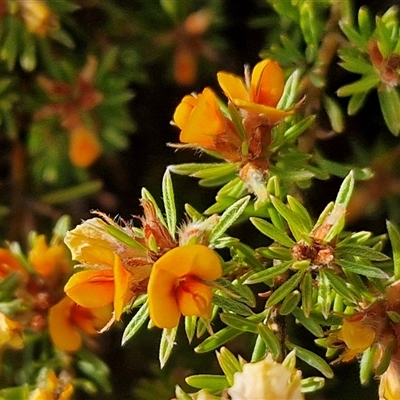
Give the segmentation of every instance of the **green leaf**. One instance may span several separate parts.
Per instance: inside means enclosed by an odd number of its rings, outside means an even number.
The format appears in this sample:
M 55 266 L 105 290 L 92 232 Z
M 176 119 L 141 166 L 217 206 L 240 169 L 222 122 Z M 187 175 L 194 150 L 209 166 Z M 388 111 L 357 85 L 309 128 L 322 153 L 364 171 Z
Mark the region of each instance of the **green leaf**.
M 377 345 L 373 345 L 364 351 L 360 362 L 360 381 L 362 385 L 365 385 L 369 383 L 370 379 L 373 374 L 373 370 L 375 354 L 377 349 Z
M 306 230 L 307 228 L 307 232 L 310 232 L 312 228 L 313 224 L 310 216 L 308 212 L 304 206 L 300 203 L 300 201 L 293 197 L 289 195 L 288 194 L 287 199 L 288 203 L 292 211 L 296 213 L 296 214 L 301 220 Z
M 197 322 L 198 318 L 197 316 L 186 316 L 184 321 L 185 323 L 185 332 L 189 342 L 190 344 L 193 339 L 196 331 Z
M 310 393 L 314 392 L 323 388 L 325 384 L 325 379 L 321 377 L 310 377 L 301 380 L 301 392 L 304 393 Z
M 367 246 L 359 245 L 353 244 L 355 245 L 348 245 L 344 244 L 344 246 L 341 241 L 336 247 L 335 255 L 339 258 L 344 257 L 348 255 L 361 257 L 373 261 L 386 261 L 390 259 L 388 256 L 371 248 Z
M 301 69 L 296 69 L 289 77 L 286 82 L 283 93 L 277 105 L 277 108 L 280 109 L 286 110 L 293 106 L 297 100 L 298 87 L 302 73 Z M 284 42 L 285 38 L 282 38 Z
M 354 262 L 342 259 L 336 259 L 336 263 L 343 268 L 348 270 L 353 273 L 358 274 L 372 278 L 384 279 L 388 279 L 388 275 L 380 269 L 366 264 L 361 261 L 357 262 Z
M 249 316 L 254 314 L 249 307 L 229 297 L 226 297 L 215 294 L 213 297 L 213 304 L 221 308 L 225 311 L 228 311 L 237 314 L 245 316 Z
M 268 299 L 266 304 L 266 308 L 274 306 L 287 296 L 293 290 L 298 286 L 303 276 L 304 272 L 305 271 L 299 271 L 281 285 L 280 287 L 276 289 Z
M 250 220 L 253 225 L 262 233 L 276 242 L 281 244 L 287 247 L 291 248 L 295 243 L 292 239 L 290 239 L 286 233 L 272 224 L 260 218 L 255 217 L 251 217 Z
M 288 315 L 293 312 L 293 311 L 297 306 L 300 301 L 301 297 L 301 293 L 297 290 L 295 290 L 287 296 L 284 299 L 281 306 L 280 305 L 279 313 L 282 315 Z
M 362 50 L 366 49 L 367 41 L 370 38 L 366 38 L 356 31 L 356 29 L 350 25 L 346 23 L 339 22 L 340 27 L 343 32 L 347 37 L 351 43 L 358 47 L 361 51 Z
M 364 105 L 368 94 L 367 92 L 363 92 L 361 93 L 357 93 L 352 95 L 350 98 L 348 105 L 347 111 L 350 116 L 354 116 Z
M 326 277 L 329 281 L 331 286 L 339 295 L 345 299 L 346 299 L 351 303 L 357 303 L 357 298 L 344 279 L 337 275 L 332 271 L 328 269 L 324 269 L 320 271 L 321 272 L 319 273 L 325 275 Z
M 262 323 L 258 323 L 258 333 L 264 341 L 267 348 L 274 360 L 276 360 L 280 359 L 282 352 L 282 347 L 280 341 L 269 327 Z
M 212 230 L 210 234 L 209 239 L 210 243 L 211 243 L 221 237 L 225 232 L 239 217 L 241 215 L 248 204 L 251 196 L 247 196 L 241 199 L 240 199 L 230 206 L 225 211 L 221 216 L 216 226 Z
M 398 90 L 395 88 L 388 89 L 378 90 L 378 95 L 381 108 L 384 119 L 388 128 L 393 135 L 398 136 L 400 132 L 400 112 L 399 114 L 400 106 L 400 96 Z
M 400 280 L 400 231 L 398 227 L 393 223 L 389 221 L 386 222 L 386 223 L 390 241 L 391 243 L 393 255 L 394 271 L 394 276 L 396 280 Z
M 285 247 L 278 246 L 274 245 L 271 245 L 273 246 L 259 248 L 255 251 L 263 256 L 267 258 L 280 260 L 285 261 L 291 260 L 292 258 L 291 250 Z
M 159 350 L 159 356 L 160 368 L 162 369 L 165 365 L 171 355 L 175 340 L 178 327 L 174 327 L 176 328 L 168 329 L 163 328 Z
M 331 126 L 334 132 L 339 133 L 343 132 L 345 128 L 344 119 L 344 115 L 342 110 L 338 102 L 332 98 L 324 94 L 323 99 L 323 104 L 329 118 Z
M 372 89 L 379 86 L 380 82 L 379 77 L 375 74 L 367 74 L 369 75 L 364 75 L 361 79 L 353 83 L 345 85 L 338 89 L 337 94 L 340 97 L 345 97 L 360 93 L 364 93 L 368 92 Z
M 226 376 L 222 375 L 201 374 L 197 375 L 193 375 L 185 378 L 186 383 L 193 387 L 201 389 L 206 389 L 218 391 L 222 391 L 230 386 Z
M 175 204 L 174 193 L 171 176 L 169 171 L 167 168 L 163 177 L 162 183 L 162 187 L 163 199 L 165 209 L 166 219 L 168 230 L 171 236 L 175 237 L 176 228 L 177 222 L 176 209 Z
M 28 400 L 30 396 L 31 390 L 28 385 L 22 385 L 24 386 L 12 387 L 0 389 L 0 398 L 3 400 L 14 400 L 18 399 L 21 400 Z
M 281 216 L 286 220 L 293 235 L 297 241 L 303 240 L 307 237 L 309 232 L 303 223 L 301 219 L 295 212 L 290 209 L 280 200 L 275 197 L 271 196 L 271 200 L 274 206 Z
M 354 173 L 355 172 L 351 171 L 350 172 L 346 177 L 342 183 L 339 189 L 337 196 L 335 200 L 335 206 L 340 206 L 347 207 L 348 204 L 351 198 L 354 188 Z
M 257 327 L 259 320 L 263 319 L 263 315 L 254 316 L 255 321 L 250 320 L 234 314 L 228 313 L 220 313 L 220 317 L 223 322 L 230 327 L 238 330 L 246 332 L 257 333 Z
M 297 357 L 319 371 L 327 378 L 333 378 L 334 374 L 331 368 L 324 359 L 312 352 L 308 350 L 287 341 L 287 347 L 291 350 L 295 349 Z
M 142 245 L 132 237 L 128 235 L 121 229 L 111 225 L 105 225 L 105 228 L 108 233 L 119 241 L 132 248 L 141 251 L 145 253 L 147 253 L 147 249 L 146 247 Z
M 272 279 L 283 274 L 290 268 L 293 263 L 293 260 L 289 260 L 291 261 L 284 262 L 272 267 L 270 267 L 262 271 L 254 273 L 247 278 L 244 283 L 248 285 L 262 282 L 267 283 Z
M 302 309 L 306 317 L 309 317 L 313 307 L 313 279 L 311 274 L 308 270 L 305 274 L 303 279 L 301 283 L 302 305 Z
M 264 265 L 257 259 L 255 251 L 251 248 L 243 243 L 238 242 L 233 244 L 232 249 L 232 250 L 236 256 L 236 258 L 239 258 L 240 262 L 244 263 L 251 267 L 254 271 L 260 271 L 264 270 Z
M 232 340 L 243 332 L 233 328 L 227 327 L 222 329 L 206 339 L 194 349 L 196 353 L 203 353 L 208 352 L 215 349 Z
M 147 320 L 149 311 L 147 301 L 140 307 L 140 308 L 136 313 L 135 315 L 128 324 L 123 332 L 121 344 L 122 346 L 135 335 L 140 328 L 144 323 Z
M 236 358 L 226 347 L 222 347 L 220 352 L 216 351 L 217 358 L 221 368 L 225 374 L 230 387 L 232 386 L 234 381 L 234 374 L 241 371 L 242 369 L 240 362 Z
M 179 385 L 176 385 L 175 388 L 175 392 L 176 400 L 192 400 L 192 397 L 187 394 L 181 389 Z
M 321 327 L 312 317 L 308 316 L 306 316 L 302 310 L 297 307 L 293 310 L 293 314 L 298 321 L 308 330 L 315 336 L 318 337 L 323 337 L 324 333 Z

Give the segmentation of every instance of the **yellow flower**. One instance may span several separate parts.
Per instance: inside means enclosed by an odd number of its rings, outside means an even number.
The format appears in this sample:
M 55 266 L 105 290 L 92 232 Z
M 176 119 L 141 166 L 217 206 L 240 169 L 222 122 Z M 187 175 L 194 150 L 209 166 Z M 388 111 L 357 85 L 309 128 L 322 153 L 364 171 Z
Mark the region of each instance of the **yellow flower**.
M 12 320 L 7 317 L 2 313 L 0 313 L 0 346 L 8 346 L 17 349 L 21 349 L 23 346 L 23 334 L 22 336 L 23 329 L 22 325 L 17 322 Z
M 50 25 L 51 13 L 50 9 L 47 4 L 47 3 L 41 0 L 30 1 L 24 0 L 20 0 L 19 4 L 21 8 L 21 14 L 24 21 L 28 30 L 33 33 L 43 37 L 47 34 Z
M 46 243 L 46 239 L 44 235 L 39 235 L 35 240 L 32 248 L 29 253 L 28 259 L 36 271 L 43 277 L 47 278 L 53 275 L 57 272 L 61 272 L 63 274 L 67 273 L 71 268 L 71 262 L 67 255 L 65 244 L 59 244 L 50 246 Z
M 139 291 L 144 292 L 143 285 L 149 277 L 151 265 L 147 257 L 147 253 L 125 245 L 107 232 L 108 225 L 102 220 L 97 217 L 86 221 L 67 233 L 65 237 L 65 242 L 72 252 L 72 257 L 81 263 L 80 266 L 88 268 L 72 275 L 64 288 L 67 295 L 82 307 L 93 308 L 99 308 L 113 303 L 115 320 L 119 320 L 124 307 Z
M 387 370 L 382 374 L 380 378 L 379 391 L 379 400 L 396 400 L 400 399 L 400 372 L 398 368 L 395 364 L 391 362 Z
M 104 327 L 111 318 L 111 307 L 107 306 L 99 308 L 94 308 L 90 309 L 80 306 L 68 297 L 64 297 L 62 300 L 51 308 L 49 314 L 49 330 L 52 341 L 55 346 L 65 351 L 73 352 L 78 350 L 81 347 L 82 341 L 81 333 L 85 333 L 91 335 L 97 334 L 100 329 Z
M 193 143 L 208 149 L 213 149 L 216 137 L 223 134 L 227 129 L 227 120 L 223 115 L 219 108 L 216 95 L 211 89 L 205 88 L 202 93 L 195 97 L 191 95 L 186 95 L 176 109 L 173 119 L 175 123 L 181 130 L 180 141 L 184 143 Z
M 222 274 L 222 268 L 219 256 L 212 250 L 206 246 L 197 244 L 174 248 L 164 255 L 153 265 L 148 286 L 148 295 L 150 318 L 157 327 L 164 328 L 172 328 L 178 325 L 180 316 L 198 316 L 209 319 L 211 311 L 212 290 L 206 282 L 219 278 Z
M 256 363 L 246 363 L 243 367 L 243 371 L 234 373 L 234 385 L 227 391 L 233 400 L 301 400 L 305 398 L 301 392 L 301 372 L 295 369 L 276 362 L 275 362 L 270 355 L 266 358 Z
M 70 141 L 69 156 L 72 163 L 76 166 L 82 168 L 86 168 L 93 164 L 101 154 L 101 146 L 97 137 L 95 133 L 91 130 L 81 125 L 70 131 Z
M 249 88 L 243 79 L 233 74 L 225 72 L 219 72 L 217 75 L 218 81 L 225 94 L 234 105 L 243 110 L 251 114 L 262 115 L 271 126 L 293 112 L 276 109 L 276 107 L 282 95 L 284 87 L 284 73 L 277 62 L 267 59 L 256 64 L 251 75 Z
M 56 374 L 52 371 L 49 371 L 43 381 L 39 382 L 39 387 L 32 392 L 29 397 L 29 400 L 52 400 L 56 399 L 61 400 L 68 400 L 72 399 L 73 392 L 74 390 L 72 385 L 67 381 L 61 378 L 57 378 Z
M 376 336 L 376 332 L 374 328 L 368 324 L 366 324 L 362 319 L 357 318 L 353 319 L 344 319 L 342 327 L 338 334 L 338 338 L 345 343 L 347 348 L 344 355 L 342 359 L 344 361 L 348 361 L 352 359 L 359 354 L 363 353 L 367 349 L 375 342 Z

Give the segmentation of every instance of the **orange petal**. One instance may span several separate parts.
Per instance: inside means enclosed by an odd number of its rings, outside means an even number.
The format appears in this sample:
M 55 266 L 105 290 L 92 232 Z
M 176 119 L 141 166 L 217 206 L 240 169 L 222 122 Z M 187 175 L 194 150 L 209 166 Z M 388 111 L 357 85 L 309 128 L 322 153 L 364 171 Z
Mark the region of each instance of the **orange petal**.
M 214 144 L 214 137 L 224 133 L 226 128 L 226 121 L 219 108 L 215 94 L 211 89 L 205 88 L 202 93 L 198 97 L 198 101 L 180 135 L 180 141 L 186 143 L 191 143 L 208 148 L 212 148 Z
M 14 272 L 18 272 L 25 273 L 25 271 L 18 261 L 12 253 L 12 252 L 6 249 L 2 248 L 0 248 L 0 277 L 3 278 Z
M 181 279 L 187 279 L 189 275 L 208 280 L 213 280 L 219 278 L 222 274 L 222 268 L 219 256 L 214 251 L 203 245 L 195 244 L 174 248 L 162 256 L 153 266 L 148 286 L 148 296 L 150 317 L 155 325 L 161 328 L 172 328 L 178 325 L 181 312 L 176 295 L 176 290 Z M 191 309 L 184 311 L 189 313 Z
M 72 163 L 76 166 L 82 168 L 86 168 L 90 166 L 99 156 L 101 152 L 101 147 L 98 139 L 94 132 L 82 126 L 75 129 L 71 132 L 70 137 L 70 145 L 69 156 Z
M 177 46 L 174 56 L 174 77 L 177 84 L 185 86 L 191 85 L 195 81 L 197 74 L 197 58 L 192 49 L 188 46 Z
M 113 303 L 114 301 L 114 316 L 116 321 L 120 320 L 123 309 L 126 304 L 130 299 L 132 295 L 129 289 L 130 278 L 130 274 L 123 265 L 121 260 L 119 256 L 115 253 L 114 260 L 114 269 L 113 267 L 115 289 Z
M 293 110 L 287 111 L 282 110 L 256 103 L 239 100 L 235 100 L 234 103 L 236 106 L 249 112 L 249 113 L 261 115 L 265 117 L 271 125 L 275 124 L 287 116 L 293 114 Z
M 217 78 L 220 86 L 224 92 L 224 93 L 232 102 L 234 99 L 238 99 L 248 101 L 249 99 L 249 94 L 243 79 L 233 74 L 228 73 L 224 72 L 217 73 Z
M 361 353 L 368 348 L 374 343 L 376 336 L 376 332 L 370 325 L 366 324 L 361 320 L 352 321 L 344 319 L 342 328 L 339 333 L 338 336 L 339 339 L 343 340 L 348 348 L 358 353 Z
M 109 270 L 84 270 L 76 273 L 70 277 L 64 288 L 64 290 L 68 296 L 78 304 L 84 307 L 95 308 L 106 306 L 106 305 L 114 302 L 114 280 L 113 271 Z
M 206 284 L 202 283 L 197 280 L 190 277 L 187 277 L 183 283 L 182 281 L 177 289 L 176 296 L 178 301 L 180 312 L 185 316 L 201 316 L 209 319 L 211 312 L 211 302 L 213 295 L 210 287 Z
M 282 95 L 284 88 L 284 74 L 278 63 L 268 59 L 267 59 L 257 63 L 253 70 L 251 80 L 251 100 L 256 103 L 272 107 L 275 107 L 278 103 Z
M 77 350 L 81 347 L 82 340 L 75 326 L 72 324 L 71 313 L 76 304 L 68 297 L 64 297 L 61 301 L 51 308 L 49 312 L 49 330 L 52 341 L 56 347 L 65 351 L 73 352 Z
M 49 277 L 54 273 L 56 264 L 56 260 L 50 251 L 48 246 L 44 235 L 41 235 L 36 238 L 34 245 L 29 254 L 29 261 L 37 272 L 41 275 L 45 277 Z
M 193 110 L 194 107 L 197 103 L 197 98 L 196 98 L 191 95 L 188 95 L 183 98 L 181 102 L 177 107 L 174 114 L 173 119 L 176 125 L 182 130 L 183 130 L 187 123 L 189 119 L 190 115 Z

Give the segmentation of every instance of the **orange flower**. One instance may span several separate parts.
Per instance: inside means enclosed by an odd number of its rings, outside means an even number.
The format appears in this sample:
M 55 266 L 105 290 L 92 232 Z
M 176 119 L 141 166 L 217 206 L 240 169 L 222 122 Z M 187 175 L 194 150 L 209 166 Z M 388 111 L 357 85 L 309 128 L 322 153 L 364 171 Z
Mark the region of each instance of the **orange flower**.
M 4 278 L 6 277 L 10 274 L 14 272 L 18 272 L 23 274 L 27 273 L 26 272 L 23 268 L 19 262 L 12 253 L 12 252 L 6 249 L 2 248 L 0 248 L 0 278 Z
M 151 264 L 147 257 L 146 249 L 142 250 L 125 245 L 107 232 L 108 228 L 120 229 L 123 234 L 128 235 L 117 224 L 110 226 L 97 217 L 86 221 L 71 231 L 67 232 L 65 242 L 72 252 L 72 258 L 82 263 L 79 265 L 88 269 L 78 272 L 71 276 L 64 288 L 66 294 L 82 307 L 97 308 L 110 304 L 114 304 L 114 320 L 119 320 L 125 305 L 136 296 L 138 291 L 144 291 L 141 286 L 147 280 L 150 273 Z
M 218 105 L 217 98 L 213 91 L 209 88 L 205 88 L 202 93 L 195 97 L 191 95 L 186 95 L 178 106 L 173 117 L 175 124 L 182 130 L 180 136 L 180 141 L 186 143 L 193 143 L 211 150 L 214 146 L 215 137 L 223 134 L 227 129 L 227 120 L 223 115 Z
M 111 318 L 112 311 L 110 306 L 88 309 L 77 304 L 68 297 L 64 297 L 61 301 L 51 308 L 49 314 L 49 330 L 51 338 L 55 346 L 65 351 L 73 352 L 78 350 L 81 346 L 82 342 L 81 334 L 84 333 L 91 335 L 97 334 L 100 329 L 104 327 Z
M 86 168 L 93 164 L 97 159 L 101 153 L 101 146 L 97 137 L 95 133 L 91 130 L 81 125 L 74 129 L 70 133 L 70 141 L 69 156 L 72 163 L 76 166 L 82 168 Z
M 175 248 L 163 255 L 153 266 L 148 286 L 148 295 L 150 318 L 158 328 L 172 328 L 178 325 L 181 314 L 185 316 L 199 316 L 205 318 L 210 318 L 212 294 L 210 286 L 205 281 L 212 281 L 222 276 L 222 266 L 218 255 L 205 245 L 195 244 Z
M 374 328 L 358 317 L 351 319 L 344 319 L 342 327 L 338 334 L 339 339 L 345 342 L 347 348 L 343 357 L 343 361 L 349 361 L 359 354 L 363 353 L 367 349 L 375 342 L 376 336 L 376 332 Z
M 57 272 L 61 272 L 63 274 L 67 273 L 71 268 L 71 262 L 67 255 L 65 244 L 59 244 L 52 246 L 47 245 L 45 235 L 39 235 L 35 240 L 32 248 L 29 253 L 28 259 L 36 271 L 43 277 L 47 278 L 53 275 Z
M 218 81 L 225 94 L 234 105 L 243 110 L 251 114 L 260 115 L 264 117 L 271 126 L 293 112 L 276 109 L 276 107 L 282 95 L 284 87 L 284 73 L 277 62 L 267 59 L 256 64 L 251 75 L 248 87 L 243 79 L 235 75 L 220 71 L 217 75 Z
M 66 379 L 62 379 L 61 376 L 57 378 L 56 374 L 52 371 L 49 371 L 43 379 L 39 383 L 39 387 L 30 393 L 29 400 L 52 400 L 56 399 L 61 400 L 68 400 L 72 399 L 72 395 L 74 390 L 70 382 Z

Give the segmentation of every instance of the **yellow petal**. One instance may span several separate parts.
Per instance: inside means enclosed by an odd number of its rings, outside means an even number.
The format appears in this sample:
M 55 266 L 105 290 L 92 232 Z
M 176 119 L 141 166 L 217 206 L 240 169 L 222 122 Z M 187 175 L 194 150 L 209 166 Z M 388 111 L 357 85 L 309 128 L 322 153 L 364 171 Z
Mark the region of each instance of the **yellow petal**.
M 64 297 L 61 301 L 51 308 L 49 314 L 49 330 L 52 341 L 56 347 L 65 351 L 73 352 L 78 350 L 81 346 L 82 340 L 75 326 L 71 322 L 71 315 L 72 309 L 77 305 L 68 297 Z
M 29 261 L 37 272 L 41 275 L 45 277 L 49 277 L 54 273 L 56 264 L 56 260 L 51 252 L 49 252 L 49 248 L 44 235 L 41 235 L 36 238 L 34 245 L 29 254 Z
M 376 333 L 374 329 L 369 325 L 368 325 L 361 320 L 356 320 L 352 321 L 347 319 L 344 319 L 342 328 L 338 334 L 338 338 L 344 341 L 349 349 L 361 353 L 371 346 L 375 342 Z
M 278 103 L 282 95 L 284 88 L 284 74 L 278 63 L 268 59 L 267 59 L 257 63 L 253 70 L 251 80 L 251 100 L 256 103 L 272 107 L 275 107 Z
M 215 137 L 225 132 L 226 126 L 226 121 L 219 108 L 215 94 L 211 89 L 205 88 L 202 93 L 198 96 L 198 100 L 196 105 L 191 113 L 189 118 L 180 135 L 180 141 L 184 143 L 191 143 L 208 148 L 213 146 Z
M 84 307 L 93 308 L 97 308 L 105 306 L 108 304 L 113 303 L 114 299 L 114 280 L 113 271 L 109 270 L 84 270 L 76 273 L 70 277 L 64 288 L 64 290 L 68 296 L 78 304 Z
M 286 111 L 282 110 L 256 103 L 239 100 L 235 100 L 234 103 L 236 106 L 249 112 L 249 113 L 261 115 L 265 117 L 269 124 L 273 125 L 281 120 L 287 116 L 293 114 L 293 111 Z
M 70 145 L 69 156 L 72 163 L 76 166 L 82 168 L 86 168 L 90 166 L 99 156 L 101 152 L 101 147 L 98 139 L 94 132 L 82 126 L 75 129 L 70 133 Z
M 191 113 L 197 102 L 197 98 L 194 97 L 190 95 L 188 95 L 183 98 L 181 102 L 177 107 L 174 114 L 173 119 L 176 125 L 182 130 L 183 130 L 187 123 L 189 119 Z
M 121 260 L 119 256 L 115 254 L 113 271 L 114 275 L 114 281 L 115 287 L 113 304 L 114 302 L 114 316 L 116 321 L 120 320 L 123 309 L 126 304 L 130 299 L 132 295 L 129 290 L 130 274 L 123 265 Z
M 228 73 L 224 72 L 217 73 L 217 78 L 220 86 L 224 92 L 225 95 L 232 101 L 235 99 L 246 100 L 244 101 L 249 101 L 249 94 L 243 79 L 233 74 Z

